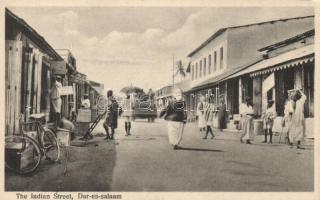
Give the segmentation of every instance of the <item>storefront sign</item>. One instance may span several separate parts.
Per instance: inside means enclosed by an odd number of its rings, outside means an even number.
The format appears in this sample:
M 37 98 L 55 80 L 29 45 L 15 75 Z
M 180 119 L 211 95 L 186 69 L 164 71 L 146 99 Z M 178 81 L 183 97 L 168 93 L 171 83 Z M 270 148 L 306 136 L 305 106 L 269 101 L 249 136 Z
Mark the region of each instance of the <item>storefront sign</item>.
M 50 65 L 53 71 L 53 74 L 58 75 L 63 75 L 67 73 L 67 66 L 65 61 L 52 61 L 51 60 Z
M 60 93 L 62 96 L 73 95 L 73 87 L 71 86 L 63 86 L 61 90 L 61 93 Z

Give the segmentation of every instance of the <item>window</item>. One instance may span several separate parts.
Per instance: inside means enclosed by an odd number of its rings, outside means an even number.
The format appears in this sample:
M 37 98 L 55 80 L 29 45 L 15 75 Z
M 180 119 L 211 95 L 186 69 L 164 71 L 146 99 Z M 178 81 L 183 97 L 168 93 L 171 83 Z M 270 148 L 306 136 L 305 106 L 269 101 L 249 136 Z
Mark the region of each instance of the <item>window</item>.
M 218 52 L 214 51 L 214 71 L 216 71 L 217 57 L 217 53 Z
M 196 63 L 196 68 L 195 79 L 199 78 L 198 77 L 198 63 Z
M 199 77 L 203 76 L 202 75 L 202 60 L 200 60 L 200 68 Z
M 212 73 L 211 72 L 211 54 L 209 54 L 208 59 L 209 66 L 208 67 L 208 74 Z
M 224 68 L 223 67 L 223 55 L 224 57 L 223 52 L 223 47 L 221 47 L 220 50 L 220 69 Z
M 203 76 L 206 76 L 206 58 L 204 58 L 203 63 L 204 61 L 204 65 Z
M 194 80 L 194 66 L 193 64 L 191 68 L 192 80 Z

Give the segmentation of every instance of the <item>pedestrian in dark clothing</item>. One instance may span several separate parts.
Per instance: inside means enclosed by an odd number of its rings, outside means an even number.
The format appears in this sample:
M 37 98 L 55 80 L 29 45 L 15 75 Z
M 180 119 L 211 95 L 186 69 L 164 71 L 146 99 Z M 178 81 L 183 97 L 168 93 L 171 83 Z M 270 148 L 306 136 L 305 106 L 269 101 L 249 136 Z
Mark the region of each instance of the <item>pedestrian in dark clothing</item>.
M 179 145 L 182 139 L 182 136 L 184 131 L 184 127 L 186 123 L 187 118 L 187 114 L 185 108 L 186 108 L 186 104 L 182 97 L 182 90 L 179 88 L 175 88 L 173 92 L 173 95 L 174 99 L 170 101 L 168 105 L 165 109 L 160 112 L 160 117 L 164 117 L 164 118 L 168 123 L 168 136 L 169 142 L 173 147 L 173 149 L 179 149 Z
M 226 128 L 226 120 L 227 114 L 226 109 L 226 105 L 223 98 L 220 100 L 220 104 L 218 108 L 218 114 L 217 112 L 218 118 L 218 124 L 220 131 L 224 131 L 222 130 Z
M 113 96 L 113 94 L 112 90 L 109 90 L 107 93 L 107 114 L 106 119 L 103 125 L 105 129 L 106 133 L 106 138 L 104 139 L 109 140 L 107 139 L 113 140 L 114 138 L 115 129 L 117 128 L 117 124 L 119 112 L 119 107 L 117 102 Z M 110 135 L 109 128 L 111 129 L 111 133 Z

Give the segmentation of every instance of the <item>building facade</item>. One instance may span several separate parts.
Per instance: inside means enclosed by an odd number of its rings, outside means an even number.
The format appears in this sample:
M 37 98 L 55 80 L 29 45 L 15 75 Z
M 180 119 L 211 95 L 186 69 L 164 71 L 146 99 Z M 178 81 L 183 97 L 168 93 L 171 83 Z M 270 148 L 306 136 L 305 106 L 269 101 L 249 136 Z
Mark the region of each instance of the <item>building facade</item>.
M 197 103 L 200 95 L 204 95 L 215 103 L 217 108 L 220 101 L 222 100 L 226 103 L 231 119 L 233 115 L 239 113 L 239 108 L 245 96 L 253 97 L 258 96 L 262 89 L 258 87 L 257 80 L 253 79 L 248 75 L 226 79 L 226 78 L 255 64 L 263 60 L 263 55 L 257 50 L 263 47 L 299 34 L 314 27 L 314 16 L 301 17 L 264 22 L 239 26 L 223 28 L 219 30 L 215 33 L 197 48 L 188 55 L 190 59 L 190 65 L 191 89 L 187 92 L 189 100 L 191 103 L 191 114 L 195 113 Z M 261 100 L 254 98 L 255 108 L 256 115 L 261 115 Z
M 313 137 L 314 100 L 314 73 L 315 69 L 314 60 L 314 29 L 310 30 L 271 45 L 258 49 L 264 58 L 263 60 L 245 69 L 234 74 L 226 79 L 227 80 L 237 79 L 247 77 L 252 80 L 253 86 L 253 100 L 255 105 L 254 109 L 257 114 L 266 111 L 268 100 L 274 100 L 275 104 L 275 109 L 279 117 L 284 116 L 284 109 L 290 90 L 302 89 L 306 95 L 307 99 L 305 104 L 304 115 L 306 119 L 309 123 L 306 123 L 306 132 L 308 136 Z M 275 125 L 275 131 L 280 133 L 281 129 L 279 119 Z
M 51 61 L 63 61 L 60 55 L 49 45 L 45 39 L 41 36 L 23 20 L 6 8 L 5 13 L 5 82 L 6 86 L 5 93 L 5 110 L 6 116 L 5 118 L 6 134 L 14 134 L 19 132 L 19 120 L 21 113 L 24 117 L 24 120 L 34 113 L 45 113 L 48 121 L 49 119 L 51 107 L 50 97 L 51 79 L 52 74 Z

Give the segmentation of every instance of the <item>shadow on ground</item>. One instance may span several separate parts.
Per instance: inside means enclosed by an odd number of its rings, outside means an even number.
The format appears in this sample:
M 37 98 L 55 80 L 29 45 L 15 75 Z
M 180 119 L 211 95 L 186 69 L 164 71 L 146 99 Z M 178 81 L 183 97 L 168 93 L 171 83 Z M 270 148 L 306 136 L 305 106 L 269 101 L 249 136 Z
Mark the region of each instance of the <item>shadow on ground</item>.
M 26 176 L 22 176 L 9 172 L 5 172 L 5 190 L 8 191 L 109 191 L 112 183 L 112 176 L 116 161 L 116 142 L 107 142 L 100 138 L 96 138 L 88 143 L 77 140 L 72 144 L 76 145 L 62 148 L 62 153 L 61 162 L 52 164 L 43 161 L 37 171 L 31 175 Z M 99 173 L 99 178 L 92 178 L 97 176 Z
M 223 152 L 225 151 L 212 149 L 202 148 L 192 148 L 184 147 L 180 147 L 176 150 L 183 150 L 192 151 L 196 151 L 211 152 Z

